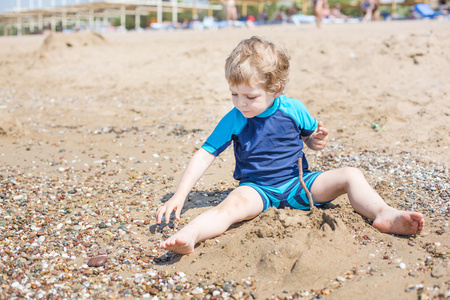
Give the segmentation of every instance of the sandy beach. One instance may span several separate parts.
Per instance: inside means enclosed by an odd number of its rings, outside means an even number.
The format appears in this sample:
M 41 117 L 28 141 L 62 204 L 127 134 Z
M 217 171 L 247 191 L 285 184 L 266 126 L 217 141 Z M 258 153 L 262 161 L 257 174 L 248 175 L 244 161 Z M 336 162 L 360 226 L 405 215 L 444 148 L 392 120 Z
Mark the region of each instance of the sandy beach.
M 0 38 L 0 299 L 57 299 L 298 299 L 450 299 L 450 190 L 449 161 L 450 157 L 450 21 L 400 21 L 351 24 L 326 24 L 320 31 L 312 25 L 284 25 L 201 31 L 151 31 L 139 33 L 84 33 Z M 285 95 L 302 100 L 312 115 L 323 122 L 330 132 L 330 142 L 322 152 L 307 151 L 308 162 L 314 171 L 350 166 L 361 168 L 370 183 L 392 207 L 423 212 L 427 224 L 420 235 L 404 237 L 380 233 L 371 226 L 371 222 L 353 211 L 344 195 L 313 216 L 303 211 L 270 209 L 253 220 L 234 225 L 223 235 L 199 244 L 193 254 L 182 256 L 159 249 L 157 245 L 202 212 L 220 202 L 238 184 L 233 179 L 234 159 L 231 147 L 225 151 L 202 178 L 188 198 L 180 222 L 171 221 L 169 226 L 157 226 L 154 219 L 157 208 L 173 194 L 184 167 L 194 152 L 202 145 L 217 123 L 233 107 L 224 74 L 225 58 L 239 42 L 255 34 L 285 46 L 291 55 L 291 74 Z

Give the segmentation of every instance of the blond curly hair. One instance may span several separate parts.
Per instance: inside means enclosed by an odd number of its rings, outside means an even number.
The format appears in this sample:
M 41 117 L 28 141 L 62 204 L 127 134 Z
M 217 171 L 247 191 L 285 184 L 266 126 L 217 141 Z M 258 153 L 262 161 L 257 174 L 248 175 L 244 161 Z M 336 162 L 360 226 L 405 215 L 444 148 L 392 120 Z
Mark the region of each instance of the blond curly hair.
M 230 86 L 236 86 L 243 83 L 253 87 L 261 83 L 267 93 L 282 93 L 288 80 L 289 74 L 289 61 L 290 57 L 286 50 L 276 45 L 257 36 L 254 36 L 249 39 L 244 40 L 239 43 L 226 60 L 225 69 L 225 76 Z

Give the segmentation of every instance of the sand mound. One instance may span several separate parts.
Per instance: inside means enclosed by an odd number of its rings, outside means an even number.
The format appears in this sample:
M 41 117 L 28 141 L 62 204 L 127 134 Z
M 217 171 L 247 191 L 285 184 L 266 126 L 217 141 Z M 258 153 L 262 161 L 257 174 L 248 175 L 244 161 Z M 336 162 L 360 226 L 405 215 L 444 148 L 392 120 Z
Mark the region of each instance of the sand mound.
M 348 271 L 353 259 L 349 256 L 342 256 L 339 261 L 334 260 L 337 254 L 342 250 L 348 251 L 350 247 L 355 247 L 354 252 L 358 251 L 353 242 L 350 232 L 341 220 L 332 216 L 329 211 L 320 211 L 311 216 L 306 212 L 286 209 L 282 210 L 270 209 L 253 220 L 236 225 L 224 235 L 200 244 L 193 255 L 180 257 L 176 255 L 172 258 L 173 262 L 177 261 L 178 268 L 212 280 L 218 280 L 222 278 L 235 278 L 262 277 L 271 282 L 271 286 L 267 286 L 267 292 L 271 291 L 276 285 L 290 291 L 312 288 L 320 289 L 332 284 L 336 277 Z M 329 268 L 329 264 L 333 264 L 333 268 Z
M 101 34 L 93 32 L 82 32 L 78 33 L 67 34 L 61 33 L 54 33 L 46 37 L 41 47 L 41 51 L 48 51 L 64 49 L 69 48 L 74 48 L 100 45 L 105 44 L 106 40 Z

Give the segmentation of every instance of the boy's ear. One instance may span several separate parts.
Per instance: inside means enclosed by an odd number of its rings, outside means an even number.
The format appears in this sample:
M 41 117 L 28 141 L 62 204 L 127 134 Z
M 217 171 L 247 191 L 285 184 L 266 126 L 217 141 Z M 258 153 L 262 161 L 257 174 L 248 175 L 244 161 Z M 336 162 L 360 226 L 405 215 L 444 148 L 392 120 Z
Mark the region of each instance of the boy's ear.
M 279 91 L 275 93 L 274 93 L 273 97 L 276 98 L 277 98 L 282 94 L 284 89 L 284 85 L 281 85 Z
M 282 93 L 282 91 L 278 92 L 273 95 L 274 98 L 278 98 Z

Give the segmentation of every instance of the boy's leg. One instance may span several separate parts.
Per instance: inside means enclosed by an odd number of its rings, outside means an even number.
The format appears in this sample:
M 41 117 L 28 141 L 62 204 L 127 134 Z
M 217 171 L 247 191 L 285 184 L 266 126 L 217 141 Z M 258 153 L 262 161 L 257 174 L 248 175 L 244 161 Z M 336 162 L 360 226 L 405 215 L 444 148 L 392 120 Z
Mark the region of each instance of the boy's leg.
M 248 186 L 240 186 L 233 191 L 218 205 L 200 215 L 191 222 L 165 241 L 160 244 L 161 248 L 173 251 L 180 254 L 188 254 L 194 251 L 195 244 L 205 240 L 219 235 L 226 231 L 232 224 L 245 220 L 252 219 L 262 212 L 263 208 L 263 201 L 259 193 L 254 189 Z
M 311 188 L 312 195 L 316 202 L 321 203 L 330 201 L 343 194 L 347 193 L 351 204 L 355 211 L 368 218 L 373 221 L 373 226 L 381 232 L 408 235 L 419 233 L 423 228 L 424 224 L 423 215 L 417 212 L 410 212 L 398 210 L 387 205 L 374 189 L 369 185 L 361 171 L 355 168 L 344 168 L 325 172 L 319 175 L 314 182 Z

